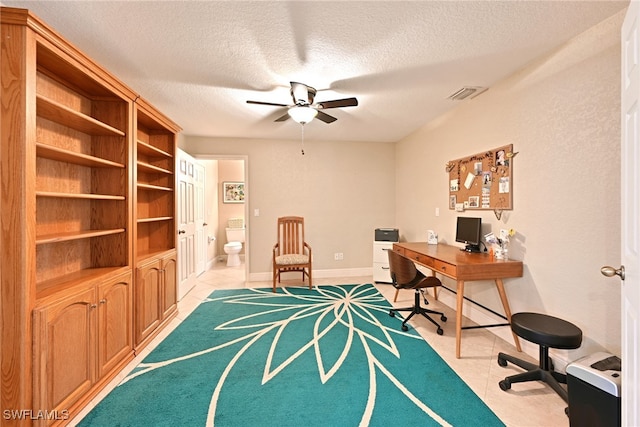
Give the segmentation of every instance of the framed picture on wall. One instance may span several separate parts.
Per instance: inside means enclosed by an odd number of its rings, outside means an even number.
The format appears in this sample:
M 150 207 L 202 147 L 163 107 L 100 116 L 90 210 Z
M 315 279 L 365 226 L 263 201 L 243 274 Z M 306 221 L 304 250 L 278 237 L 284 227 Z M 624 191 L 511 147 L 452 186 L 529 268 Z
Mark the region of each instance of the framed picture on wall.
M 245 197 L 245 186 L 244 182 L 223 182 L 223 203 L 244 203 Z

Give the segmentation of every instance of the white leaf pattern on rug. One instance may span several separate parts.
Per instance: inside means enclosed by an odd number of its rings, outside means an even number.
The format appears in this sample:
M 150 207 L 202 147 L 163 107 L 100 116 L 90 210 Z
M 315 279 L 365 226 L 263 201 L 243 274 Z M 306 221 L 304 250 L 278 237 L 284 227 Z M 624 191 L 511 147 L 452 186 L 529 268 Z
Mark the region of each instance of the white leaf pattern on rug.
M 347 399 L 350 417 L 359 413 L 357 421 L 350 418 L 348 424 L 364 426 L 387 424 L 389 408 L 377 406 L 396 395 L 393 406 L 406 405 L 397 400 L 401 395 L 410 406 L 403 406 L 402 413 L 418 411 L 408 422 L 424 425 L 462 425 L 471 420 L 478 420 L 476 413 L 465 415 L 447 402 L 428 400 L 438 395 L 456 395 L 456 401 L 464 399 L 465 405 L 482 414 L 483 425 L 502 425 L 496 417 L 414 331 L 402 332 L 399 327 L 401 319 L 389 317 L 389 303 L 371 284 L 357 285 L 321 286 L 311 290 L 303 288 L 279 288 L 278 293 L 272 293 L 270 289 L 246 289 L 231 291 L 215 291 L 131 373 L 121 383 L 112 393 L 117 400 L 117 391 L 156 372 L 206 357 L 203 367 L 219 368 L 219 376 L 214 378 L 204 425 L 243 425 L 245 412 L 258 411 L 253 423 L 265 421 L 259 409 L 244 405 L 239 409 L 230 409 L 227 389 L 243 388 L 238 381 L 243 381 L 266 402 L 277 402 L 278 395 L 271 397 L 274 389 L 281 390 L 295 380 L 301 382 L 304 392 L 310 387 L 327 387 L 328 393 L 341 395 L 340 401 Z M 293 419 L 285 412 L 278 425 L 314 425 L 307 421 Z M 250 378 L 254 364 L 257 368 L 263 363 L 261 379 L 255 384 Z M 180 330 L 191 328 L 196 339 L 180 339 Z M 100 406 L 109 404 L 110 394 L 94 411 L 96 417 L 101 416 Z M 200 332 L 212 315 L 214 320 L 207 328 L 211 333 Z M 429 375 L 422 381 L 415 373 L 424 371 Z M 316 414 L 320 426 L 330 421 Z M 192 372 L 181 367 L 180 378 Z M 356 388 L 365 394 L 356 400 Z M 194 345 L 204 347 L 196 350 L 185 348 Z M 262 393 L 255 388 L 261 385 L 266 390 Z M 209 308 L 213 311 L 198 319 Z M 161 418 L 154 425 L 162 424 L 165 419 Z M 426 366 L 418 369 L 416 362 Z M 274 403 L 264 403 L 268 408 Z

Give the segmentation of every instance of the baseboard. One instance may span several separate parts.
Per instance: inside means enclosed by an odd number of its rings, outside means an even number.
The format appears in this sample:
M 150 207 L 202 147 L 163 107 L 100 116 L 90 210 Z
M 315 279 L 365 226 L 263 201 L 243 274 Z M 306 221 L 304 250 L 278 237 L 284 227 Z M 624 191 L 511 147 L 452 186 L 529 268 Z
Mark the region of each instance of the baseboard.
M 373 272 L 373 267 L 367 267 L 365 268 L 335 269 L 317 270 L 313 268 L 313 283 L 320 284 L 315 280 L 324 278 L 349 277 L 372 276 Z M 251 273 L 250 272 L 248 282 L 258 281 L 268 281 L 272 280 L 272 272 L 263 272 L 259 273 Z M 296 274 L 295 272 L 290 274 Z

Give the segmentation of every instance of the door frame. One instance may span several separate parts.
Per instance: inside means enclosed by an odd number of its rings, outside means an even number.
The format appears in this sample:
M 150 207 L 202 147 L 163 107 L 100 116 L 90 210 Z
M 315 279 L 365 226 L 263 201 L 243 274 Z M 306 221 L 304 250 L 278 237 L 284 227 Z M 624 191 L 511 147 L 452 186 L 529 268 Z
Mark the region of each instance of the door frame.
M 230 154 L 226 155 L 220 154 L 198 154 L 192 156 L 197 160 L 238 160 L 243 161 L 244 166 L 243 171 L 244 175 L 245 191 L 244 214 L 244 218 L 246 230 L 244 247 L 245 257 L 245 281 L 248 281 L 250 270 L 250 239 L 251 231 L 250 224 L 251 220 L 249 207 L 250 199 L 249 170 L 249 155 L 236 155 Z M 208 201 L 204 200 L 206 204 Z

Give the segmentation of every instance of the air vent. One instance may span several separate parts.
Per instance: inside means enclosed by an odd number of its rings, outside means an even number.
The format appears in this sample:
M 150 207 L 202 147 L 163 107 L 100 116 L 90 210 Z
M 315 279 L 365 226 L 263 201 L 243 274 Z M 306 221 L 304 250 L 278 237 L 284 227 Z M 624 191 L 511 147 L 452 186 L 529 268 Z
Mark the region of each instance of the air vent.
M 479 95 L 487 90 L 489 88 L 483 87 L 471 86 L 467 86 L 460 89 L 448 97 L 448 99 L 456 101 L 462 100 L 467 98 L 471 99 Z

